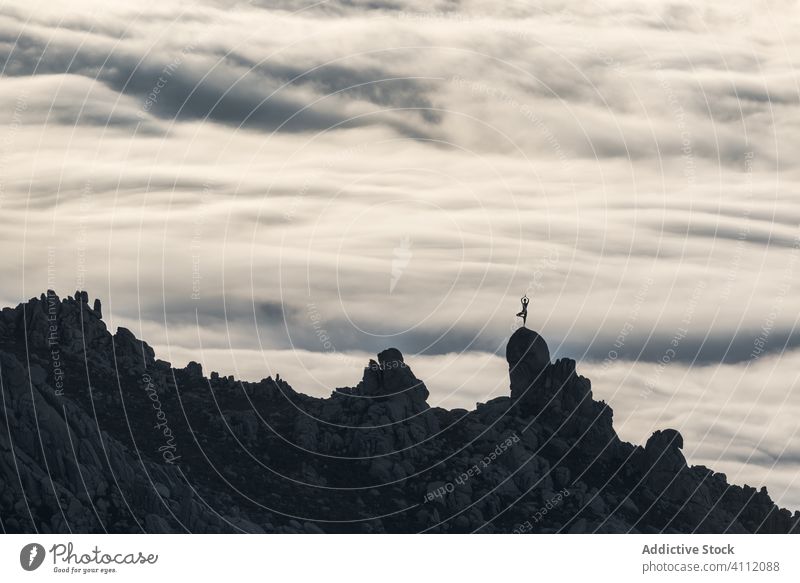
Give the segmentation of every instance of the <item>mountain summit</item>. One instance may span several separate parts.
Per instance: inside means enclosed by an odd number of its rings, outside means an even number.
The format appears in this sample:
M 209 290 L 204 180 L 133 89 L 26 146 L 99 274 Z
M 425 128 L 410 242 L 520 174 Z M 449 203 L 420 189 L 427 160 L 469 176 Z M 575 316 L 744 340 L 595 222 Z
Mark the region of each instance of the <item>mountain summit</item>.
M 305 396 L 277 377 L 251 384 L 212 372 L 207 378 L 197 362 L 178 369 L 159 359 L 147 344 L 122 327 L 112 334 L 103 322 L 101 303 L 81 291 L 63 300 L 51 292 L 0 313 L 0 375 L 4 413 L 0 418 L 0 515 L 4 532 L 562 532 L 783 533 L 800 531 L 800 514 L 776 507 L 765 490 L 729 485 L 725 476 L 704 467 L 686 465 L 681 434 L 673 429 L 656 431 L 643 447 L 620 441 L 613 428 L 611 407 L 593 399 L 590 381 L 578 374 L 573 359 L 551 360 L 546 341 L 533 330 L 519 328 L 507 343 L 511 394 L 478 405 L 473 411 L 429 407 L 427 389 L 397 349 L 387 348 L 365 366 L 362 380 L 354 387 L 338 388 L 326 399 Z

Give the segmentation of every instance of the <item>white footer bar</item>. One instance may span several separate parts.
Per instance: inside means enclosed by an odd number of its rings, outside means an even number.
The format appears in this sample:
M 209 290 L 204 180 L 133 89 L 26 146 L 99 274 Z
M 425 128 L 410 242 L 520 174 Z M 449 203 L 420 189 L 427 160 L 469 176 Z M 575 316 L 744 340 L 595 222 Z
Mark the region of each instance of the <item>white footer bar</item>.
M 490 582 L 542 580 L 577 581 L 584 577 L 594 581 L 800 581 L 800 537 L 777 535 L 672 535 L 656 536 L 634 535 L 417 535 L 69 535 L 4 535 L 0 537 L 0 581 L 111 581 L 116 582 L 167 581 L 190 577 L 205 581 L 226 577 L 226 581 L 324 581 L 328 583 L 470 581 Z

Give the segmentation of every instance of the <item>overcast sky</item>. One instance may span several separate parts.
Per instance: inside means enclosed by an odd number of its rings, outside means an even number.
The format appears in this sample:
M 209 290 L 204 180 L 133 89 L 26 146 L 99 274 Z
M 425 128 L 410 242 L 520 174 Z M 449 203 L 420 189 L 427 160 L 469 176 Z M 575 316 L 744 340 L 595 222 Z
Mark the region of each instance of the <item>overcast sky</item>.
M 794 2 L 562 2 L 414 1 L 127 2 L 0 0 L 0 243 L 3 249 L 2 305 L 14 305 L 51 287 L 64 296 L 79 287 L 103 299 L 107 322 L 130 327 L 176 365 L 199 359 L 209 369 L 254 380 L 279 372 L 300 391 L 320 395 L 358 381 L 367 357 L 390 345 L 398 347 L 432 391 L 431 403 L 466 407 L 509 390 L 502 352 L 523 292 L 532 298 L 528 325 L 544 334 L 555 356 L 576 358 L 581 372 L 593 379 L 594 394 L 612 404 L 621 436 L 640 443 L 655 429 L 671 426 L 684 432 L 688 459 L 727 472 L 732 480 L 770 487 L 772 495 L 800 509 L 800 367 L 800 337 L 795 330 L 800 302 L 800 204 L 798 196 L 800 14 Z

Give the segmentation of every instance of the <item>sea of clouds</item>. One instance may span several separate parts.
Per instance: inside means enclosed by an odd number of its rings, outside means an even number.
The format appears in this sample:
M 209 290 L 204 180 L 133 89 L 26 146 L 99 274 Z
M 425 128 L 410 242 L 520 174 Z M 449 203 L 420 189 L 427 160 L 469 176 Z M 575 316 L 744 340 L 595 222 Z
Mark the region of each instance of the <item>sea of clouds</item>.
M 396 345 L 440 405 L 466 407 L 509 391 L 503 349 L 524 292 L 532 298 L 528 325 L 545 335 L 554 357 L 575 357 L 597 396 L 611 403 L 621 437 L 640 443 L 655 429 L 671 426 L 683 431 L 688 459 L 727 472 L 732 481 L 765 486 L 786 505 L 800 509 L 799 336 L 795 331 L 800 305 L 800 206 L 798 195 L 798 9 L 792 2 L 530 2 L 446 1 L 250 2 L 43 2 L 17 0 L 0 2 L 0 240 L 3 250 L 2 305 L 14 305 L 51 287 L 64 296 L 80 287 L 103 299 L 108 324 L 129 327 L 175 365 L 201 359 L 206 369 L 254 380 L 278 373 L 300 391 L 320 395 L 357 382 L 369 356 Z

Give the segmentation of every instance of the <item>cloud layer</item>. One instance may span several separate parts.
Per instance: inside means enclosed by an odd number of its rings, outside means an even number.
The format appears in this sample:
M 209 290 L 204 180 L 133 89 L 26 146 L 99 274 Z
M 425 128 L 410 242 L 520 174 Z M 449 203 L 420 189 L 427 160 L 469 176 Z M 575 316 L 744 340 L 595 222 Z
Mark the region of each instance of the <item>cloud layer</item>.
M 52 287 L 64 295 L 79 287 L 105 299 L 107 317 L 166 349 L 179 364 L 202 346 L 211 366 L 252 378 L 279 370 L 301 390 L 315 391 L 359 378 L 355 361 L 392 344 L 420 363 L 442 403 L 457 393 L 464 406 L 503 381 L 501 352 L 523 292 L 533 297 L 529 325 L 544 333 L 555 355 L 577 358 L 592 372 L 606 362 L 594 384 L 619 412 L 636 411 L 631 440 L 666 424 L 680 424 L 703 461 L 796 493 L 797 448 L 781 441 L 796 381 L 792 374 L 798 312 L 798 143 L 797 8 L 776 3 L 536 3 L 440 2 L 238 3 L 101 3 L 83 0 L 61 7 L 36 2 L 6 1 L 0 19 L 0 125 L 0 233 L 5 259 L 0 299 L 9 305 Z M 698 390 L 715 392 L 750 382 L 755 370 L 774 364 L 773 382 L 737 393 L 736 405 L 725 403 L 725 422 L 707 418 L 718 410 L 696 408 Z M 661 365 L 664 371 L 652 384 L 672 396 L 635 410 L 643 372 Z

